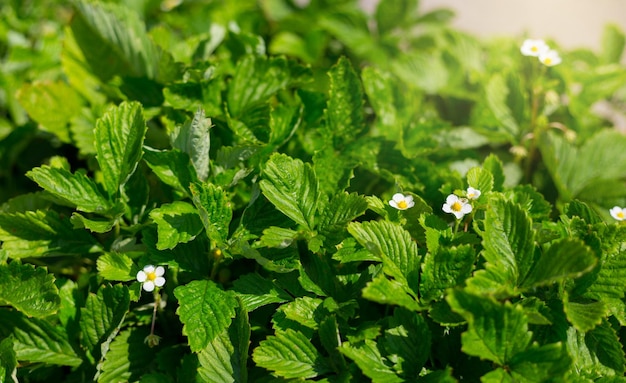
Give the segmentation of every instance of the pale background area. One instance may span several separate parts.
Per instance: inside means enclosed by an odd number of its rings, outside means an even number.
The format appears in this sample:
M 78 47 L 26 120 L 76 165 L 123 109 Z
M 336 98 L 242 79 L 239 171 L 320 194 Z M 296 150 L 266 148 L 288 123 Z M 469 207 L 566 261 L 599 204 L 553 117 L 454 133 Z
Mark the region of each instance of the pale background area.
M 451 25 L 460 29 L 485 38 L 500 36 L 516 37 L 526 35 L 531 38 L 552 39 L 565 49 L 584 47 L 595 49 L 599 47 L 604 26 L 608 23 L 616 24 L 626 33 L 626 0 L 420 0 L 420 12 L 444 7 L 454 10 L 456 14 Z M 373 10 L 378 0 L 360 0 L 365 9 Z

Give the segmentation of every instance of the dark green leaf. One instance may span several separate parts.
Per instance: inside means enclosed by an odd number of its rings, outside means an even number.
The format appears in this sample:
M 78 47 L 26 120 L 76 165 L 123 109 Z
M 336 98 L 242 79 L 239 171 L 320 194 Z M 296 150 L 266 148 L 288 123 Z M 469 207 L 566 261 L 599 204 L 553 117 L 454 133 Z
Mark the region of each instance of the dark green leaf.
M 198 211 L 200 218 L 210 240 L 218 247 L 223 245 L 228 238 L 230 222 L 233 214 L 231 204 L 226 194 L 221 188 L 208 183 L 201 184 L 191 184 L 190 188 L 192 195 L 193 202 Z
M 17 383 L 17 378 L 16 369 L 18 364 L 15 352 L 13 348 L 13 338 L 8 337 L 0 341 L 0 382 L 13 382 Z
M 181 126 L 177 126 L 171 136 L 172 143 L 172 147 L 188 154 L 195 169 L 199 180 L 204 182 L 208 178 L 209 168 L 210 135 L 209 131 L 211 127 L 211 119 L 205 117 L 204 109 L 198 109 L 194 115 L 193 119 L 187 121 Z
M 101 373 L 97 378 L 97 382 L 108 383 L 112 383 L 138 381 L 141 377 L 149 371 L 151 366 L 155 359 L 155 348 L 150 348 L 145 342 L 145 338 L 149 334 L 149 330 L 145 327 L 131 327 L 122 331 L 115 337 L 111 343 L 110 348 L 104 360 L 101 365 Z
M 183 325 L 183 334 L 187 336 L 191 350 L 197 352 L 203 349 L 230 325 L 236 314 L 235 308 L 239 305 L 233 295 L 222 290 L 213 282 L 206 280 L 196 280 L 186 285 L 175 287 L 174 294 L 180 303 L 177 312 Z
M 161 181 L 168 185 L 189 196 L 192 195 L 189 188 L 191 183 L 198 182 L 198 178 L 187 154 L 176 150 L 165 150 L 161 151 L 144 146 L 143 151 L 143 158 L 147 164 Z
M 339 349 L 341 353 L 354 361 L 364 374 L 376 383 L 399 383 L 405 381 L 401 377 L 397 375 L 395 371 L 388 366 L 386 361 L 381 354 L 375 342 L 371 340 L 365 340 L 362 342 L 356 343 L 344 342 Z
M 45 269 L 40 267 L 36 268 L 31 265 L 22 265 L 19 261 L 14 261 L 6 265 L 0 265 L 0 302 L 3 306 L 7 304 L 27 315 L 41 318 L 54 314 L 59 309 L 60 301 L 59 292 L 54 283 L 55 278 L 52 274 L 48 274 Z
M 436 300 L 440 299 L 446 289 L 460 285 L 469 277 L 473 268 L 476 257 L 475 251 L 471 245 L 463 245 L 459 246 L 441 246 L 436 253 L 427 253 L 422 264 L 422 272 L 420 280 L 420 298 L 425 301 Z
M 413 311 L 396 308 L 392 317 L 390 317 L 390 328 L 386 329 L 383 338 L 378 342 L 383 346 L 387 353 L 398 357 L 395 369 L 401 375 L 407 377 L 411 377 L 419 375 L 430 355 L 431 345 L 431 332 L 426 322 L 422 316 Z
M 238 278 L 233 284 L 233 289 L 241 299 L 245 309 L 250 312 L 257 308 L 268 304 L 285 302 L 293 299 L 289 294 L 270 280 L 262 277 L 256 273 L 250 273 Z
M 198 214 L 198 210 L 192 205 L 186 202 L 180 201 L 176 201 L 170 204 L 164 204 L 150 212 L 150 216 L 157 225 L 158 233 L 158 237 L 157 250 L 173 249 L 178 243 L 185 243 L 194 239 L 203 230 L 203 223 Z

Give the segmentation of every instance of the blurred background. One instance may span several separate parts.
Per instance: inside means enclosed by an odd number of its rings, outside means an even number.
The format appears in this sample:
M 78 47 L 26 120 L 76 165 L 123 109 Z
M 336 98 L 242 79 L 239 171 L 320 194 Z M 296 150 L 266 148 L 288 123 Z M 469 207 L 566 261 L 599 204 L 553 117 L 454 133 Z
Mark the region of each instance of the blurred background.
M 626 32 L 626 0 L 420 0 L 420 10 L 424 12 L 437 8 L 451 8 L 456 14 L 451 25 L 460 29 L 485 38 L 501 36 L 522 36 L 555 40 L 564 48 L 569 49 L 582 47 L 595 48 L 599 47 L 604 26 L 608 23 L 616 24 Z M 364 7 L 369 10 L 373 10 L 378 0 L 361 0 Z

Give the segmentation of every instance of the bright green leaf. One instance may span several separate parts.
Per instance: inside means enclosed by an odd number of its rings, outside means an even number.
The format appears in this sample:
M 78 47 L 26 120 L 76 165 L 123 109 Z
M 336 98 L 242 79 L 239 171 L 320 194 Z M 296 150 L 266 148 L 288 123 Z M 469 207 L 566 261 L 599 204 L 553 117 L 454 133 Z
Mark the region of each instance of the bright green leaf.
M 510 373 L 514 380 L 512 381 L 525 381 L 534 382 L 549 381 L 558 376 L 564 376 L 571 367 L 571 359 L 564 345 L 560 342 L 540 346 L 532 345 L 529 349 L 514 356 L 511 361 L 510 368 Z
M 229 232 L 229 226 L 233 215 L 231 204 L 226 194 L 221 188 L 207 183 L 202 184 L 191 184 L 190 189 L 192 193 L 193 202 L 198 211 L 201 221 L 205 228 L 208 236 L 215 246 L 221 246 L 226 242 Z
M 460 246 L 441 246 L 434 254 L 430 252 L 425 255 L 422 267 L 422 272 L 420 280 L 420 298 L 426 301 L 435 300 L 440 299 L 446 289 L 460 285 L 469 277 L 473 269 L 476 258 L 475 250 L 469 245 L 462 245 Z
M 501 366 L 507 365 L 515 355 L 527 349 L 532 339 L 532 333 L 528 331 L 528 325 L 527 318 L 522 308 L 518 306 L 514 306 L 508 302 L 500 304 L 488 297 L 477 296 L 460 290 L 456 290 L 446 297 L 453 310 L 461 314 L 468 322 L 468 330 L 462 334 L 462 349 L 465 353 L 495 362 Z
M 260 183 L 263 193 L 272 204 L 279 210 L 297 223 L 310 229 L 314 229 L 314 216 L 317 208 L 319 198 L 317 177 L 309 164 L 304 164 L 300 159 L 293 159 L 283 154 L 273 154 L 265 165 L 264 178 Z
M 147 164 L 159 179 L 166 184 L 189 196 L 191 195 L 189 188 L 190 184 L 198 181 L 198 178 L 187 154 L 176 150 L 165 150 L 161 151 L 144 146 L 143 151 L 143 158 Z
M 155 359 L 155 353 L 156 349 L 148 347 L 145 343 L 145 339 L 149 332 L 149 329 L 145 327 L 131 327 L 120 332 L 113 340 L 104 360 L 101 365 L 101 373 L 97 378 L 97 382 L 107 383 L 130 382 L 138 381 L 140 377 L 147 373 Z
M 331 199 L 329 203 L 321 213 L 318 224 L 318 230 L 324 233 L 329 234 L 340 232 L 344 230 L 347 224 L 363 214 L 367 210 L 368 206 L 367 200 L 362 196 L 355 193 L 349 194 L 345 192 L 334 195 Z
M 401 377 L 397 375 L 395 371 L 388 366 L 387 362 L 382 356 L 375 342 L 371 340 L 364 340 L 363 342 L 357 343 L 344 342 L 339 349 L 341 353 L 353 360 L 365 375 L 371 379 L 375 383 L 399 383 L 405 381 Z
M 45 165 L 35 168 L 25 174 L 38 184 L 42 188 L 56 197 L 75 207 L 80 211 L 104 214 L 112 209 L 112 204 L 108 198 L 104 195 L 96 183 L 82 172 L 71 173 L 65 169 L 52 167 Z
M 136 267 L 132 259 L 128 256 L 122 253 L 114 252 L 108 252 L 98 257 L 97 264 L 98 274 L 104 278 L 111 281 L 130 281 L 136 279 Z
M 395 369 L 402 375 L 408 377 L 419 375 L 430 355 L 432 335 L 425 319 L 419 314 L 413 311 L 396 308 L 393 314 L 390 318 L 390 327 L 386 329 L 383 338 L 379 340 L 380 345 L 390 354 L 398 357 Z
M 274 375 L 288 379 L 301 378 L 314 378 L 328 371 L 327 363 L 315 348 L 309 339 L 301 333 L 287 328 L 287 330 L 278 332 L 274 336 L 270 336 L 260 342 L 259 346 L 253 351 L 252 358 L 257 365 L 272 371 Z
M 235 308 L 239 305 L 233 295 L 224 291 L 211 281 L 205 280 L 195 280 L 186 285 L 175 287 L 174 294 L 180 303 L 177 312 L 183 325 L 183 334 L 187 336 L 191 350 L 197 352 L 203 349 L 223 331 L 231 325 L 232 319 L 236 314 Z
M 55 278 L 52 274 L 48 274 L 45 268 L 39 267 L 36 268 L 31 265 L 26 264 L 22 265 L 18 261 L 14 261 L 6 265 L 0 265 L 0 302 L 4 305 L 8 304 L 16 309 L 29 316 L 38 317 L 45 317 L 56 313 L 59 308 L 60 302 L 59 292 L 54 283 Z
M 401 283 L 396 280 L 389 280 L 386 276 L 381 274 L 373 279 L 362 291 L 363 298 L 383 304 L 401 306 L 413 311 L 419 311 L 423 309 L 416 300 L 414 293 L 406 285 Z
M 474 167 L 468 171 L 467 176 L 467 181 L 469 186 L 480 191 L 482 194 L 490 192 L 493 189 L 494 181 L 493 175 L 487 170 L 483 168 L 479 167 Z
M 173 249 L 178 243 L 185 243 L 194 239 L 203 230 L 203 223 L 198 214 L 198 210 L 192 205 L 186 202 L 180 201 L 176 201 L 170 204 L 164 204 L 150 212 L 150 216 L 157 225 L 158 233 L 158 237 L 157 250 Z
M 106 189 L 109 195 L 115 196 L 133 173 L 142 155 L 142 147 L 147 128 L 141 104 L 134 102 L 123 102 L 119 106 L 111 108 L 96 122 L 95 134 L 97 157 L 103 176 Z

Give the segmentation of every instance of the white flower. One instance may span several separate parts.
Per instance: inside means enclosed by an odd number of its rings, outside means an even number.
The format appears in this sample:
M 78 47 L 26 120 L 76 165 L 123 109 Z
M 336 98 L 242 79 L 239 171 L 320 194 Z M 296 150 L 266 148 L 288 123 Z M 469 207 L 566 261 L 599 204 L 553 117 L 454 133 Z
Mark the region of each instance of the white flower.
M 520 49 L 521 53 L 526 56 L 530 56 L 537 57 L 544 53 L 548 51 L 549 49 L 548 45 L 542 40 L 530 39 L 526 39 L 523 43 Z
M 481 194 L 481 191 L 477 189 L 471 188 L 473 187 L 468 187 L 467 192 L 467 197 L 471 200 L 475 200 L 479 198 Z
M 622 208 L 618 206 L 614 206 L 610 211 L 611 216 L 615 219 L 619 221 L 623 221 L 626 220 L 626 208 Z
M 557 65 L 562 62 L 562 61 L 558 53 L 554 50 L 549 50 L 538 56 L 540 62 L 547 66 L 553 66 Z
M 457 219 L 462 219 L 465 214 L 469 214 L 472 210 L 472 207 L 465 198 L 460 198 L 457 196 L 452 194 L 447 197 L 446 202 L 442 208 L 444 212 L 453 214 Z
M 166 270 L 161 266 L 156 267 L 152 265 L 146 265 L 142 270 L 138 272 L 136 277 L 138 282 L 142 283 L 142 286 L 145 291 L 149 292 L 153 291 L 155 287 L 162 287 L 165 283 L 165 279 L 163 276 Z
M 405 210 L 414 206 L 414 204 L 413 197 L 409 195 L 406 196 L 401 193 L 397 193 L 393 195 L 392 200 L 389 201 L 389 205 L 399 210 Z

